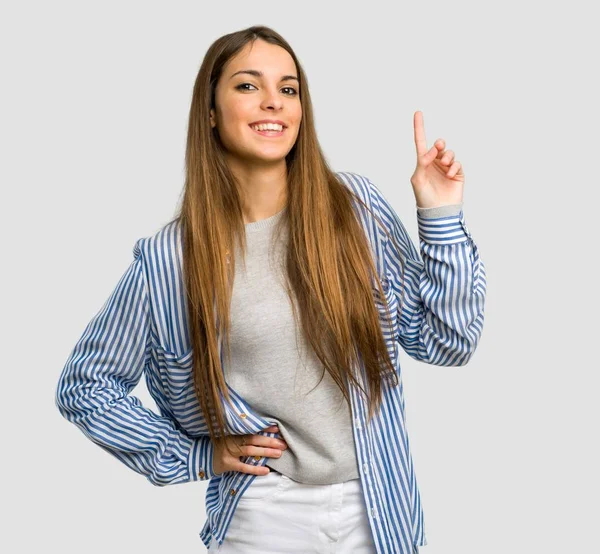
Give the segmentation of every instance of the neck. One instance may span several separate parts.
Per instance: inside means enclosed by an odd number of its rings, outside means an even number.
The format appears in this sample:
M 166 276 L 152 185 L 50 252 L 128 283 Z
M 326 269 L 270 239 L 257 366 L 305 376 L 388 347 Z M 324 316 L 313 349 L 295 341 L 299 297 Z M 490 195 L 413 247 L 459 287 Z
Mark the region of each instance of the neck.
M 285 160 L 281 160 L 281 163 L 267 165 L 229 164 L 239 185 L 245 224 L 263 220 L 276 214 L 284 208 L 287 200 L 287 171 Z

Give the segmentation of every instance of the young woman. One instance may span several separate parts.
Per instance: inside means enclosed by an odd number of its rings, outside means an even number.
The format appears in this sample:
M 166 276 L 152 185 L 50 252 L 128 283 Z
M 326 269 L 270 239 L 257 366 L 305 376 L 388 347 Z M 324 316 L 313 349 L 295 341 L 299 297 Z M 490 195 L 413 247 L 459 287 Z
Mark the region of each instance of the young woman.
M 427 150 L 421 111 L 413 116 L 417 163 L 411 182 L 415 194 L 421 258 L 394 209 L 370 179 L 352 172 L 333 172 L 328 166 L 317 139 L 306 75 L 290 45 L 271 28 L 256 26 L 220 37 L 210 46 L 196 79 L 189 117 L 184 198 L 179 215 L 153 235 L 136 241 L 133 260 L 108 300 L 84 330 L 62 372 L 55 397 L 59 410 L 94 442 L 157 486 L 210 479 L 206 497 L 207 520 L 199 535 L 209 550 L 225 553 L 286 553 L 315 551 L 412 554 L 427 543 L 421 502 L 405 424 L 399 345 L 414 359 L 439 366 L 466 365 L 477 347 L 484 323 L 485 269 L 465 222 L 462 207 L 464 177 L 461 165 L 441 138 Z M 143 375 L 161 413 L 155 414 L 129 393 Z M 369 123 L 348 121 L 348 127 L 362 129 Z

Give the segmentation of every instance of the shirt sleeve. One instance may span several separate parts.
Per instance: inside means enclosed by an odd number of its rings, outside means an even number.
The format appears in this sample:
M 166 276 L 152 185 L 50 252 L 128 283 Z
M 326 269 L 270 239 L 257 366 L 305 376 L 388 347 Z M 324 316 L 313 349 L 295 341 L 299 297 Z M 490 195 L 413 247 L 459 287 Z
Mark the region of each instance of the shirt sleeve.
M 62 416 L 75 425 L 92 441 L 134 471 L 145 476 L 153 485 L 158 486 L 208 479 L 214 476 L 212 467 L 213 447 L 210 437 L 190 438 L 173 420 L 158 415 L 143 405 L 138 398 L 129 394 L 138 383 L 145 369 L 150 349 L 150 314 L 148 288 L 143 269 L 142 238 L 133 246 L 134 258 L 103 306 L 89 322 L 68 358 L 60 376 L 55 395 L 55 402 Z
M 417 360 L 440 366 L 461 366 L 467 364 L 475 351 L 483 331 L 486 288 L 486 272 L 476 244 L 465 223 L 462 203 L 429 208 L 417 208 L 417 215 L 420 255 L 396 212 L 376 186 L 370 182 L 372 195 L 379 206 L 381 216 L 391 236 L 385 243 L 384 254 L 386 277 L 398 301 L 397 320 L 398 335 L 397 340 L 408 355 Z

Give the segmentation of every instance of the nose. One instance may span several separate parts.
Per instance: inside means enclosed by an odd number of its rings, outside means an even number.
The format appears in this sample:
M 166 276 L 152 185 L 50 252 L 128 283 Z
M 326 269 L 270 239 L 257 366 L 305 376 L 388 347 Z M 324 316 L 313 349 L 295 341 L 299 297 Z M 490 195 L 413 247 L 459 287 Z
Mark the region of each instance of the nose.
M 280 110 L 283 105 L 283 99 L 279 97 L 277 92 L 268 93 L 267 91 L 263 100 L 262 105 L 262 109 Z

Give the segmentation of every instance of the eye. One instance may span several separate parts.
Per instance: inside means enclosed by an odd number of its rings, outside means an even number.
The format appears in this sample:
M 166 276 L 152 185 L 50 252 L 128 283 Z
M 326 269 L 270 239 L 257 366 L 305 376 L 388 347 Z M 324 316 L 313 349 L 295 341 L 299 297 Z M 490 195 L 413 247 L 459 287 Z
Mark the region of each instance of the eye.
M 255 86 L 248 83 L 241 83 L 241 84 L 236 86 L 235 88 L 241 90 L 249 90 L 247 89 L 246 89 L 241 88 L 247 86 L 245 85 L 251 86 Z
M 242 90 L 246 91 L 250 90 L 246 88 L 243 88 L 247 86 L 253 87 L 255 86 L 249 83 L 242 83 L 234 87 L 238 90 Z M 285 93 L 285 94 L 290 96 L 294 96 L 298 94 L 296 90 L 292 87 L 285 87 L 281 90 L 287 90 L 292 92 Z

